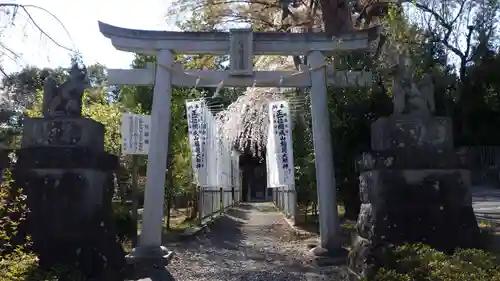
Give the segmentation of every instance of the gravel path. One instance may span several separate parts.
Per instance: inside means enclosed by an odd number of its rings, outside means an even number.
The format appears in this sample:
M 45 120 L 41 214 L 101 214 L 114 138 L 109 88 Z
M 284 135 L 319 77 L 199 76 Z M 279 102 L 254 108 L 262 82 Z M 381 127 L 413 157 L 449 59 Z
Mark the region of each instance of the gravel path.
M 284 220 L 282 214 L 276 211 L 271 203 L 252 203 L 242 205 L 229 211 L 227 216 L 221 218 L 205 231 L 197 236 L 176 245 L 167 245 L 175 254 L 167 269 L 176 281 L 222 281 L 253 280 L 257 281 L 332 280 L 343 280 L 343 270 L 338 267 L 318 268 L 308 262 L 305 253 L 307 249 L 306 243 L 297 239 L 288 225 Z

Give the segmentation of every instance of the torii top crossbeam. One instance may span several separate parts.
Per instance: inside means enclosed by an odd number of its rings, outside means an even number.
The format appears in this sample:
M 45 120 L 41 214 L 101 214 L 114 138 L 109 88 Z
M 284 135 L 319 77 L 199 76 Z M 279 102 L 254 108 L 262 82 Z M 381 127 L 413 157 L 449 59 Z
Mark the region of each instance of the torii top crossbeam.
M 169 49 L 176 53 L 183 54 L 205 54 L 222 55 L 231 53 L 230 40 L 234 34 L 247 31 L 249 29 L 234 29 L 229 32 L 185 32 L 163 31 L 151 31 L 122 28 L 99 22 L 99 28 L 101 33 L 112 41 L 113 45 L 119 50 L 152 55 L 163 49 Z M 252 55 L 304 55 L 311 51 L 321 51 L 326 55 L 340 51 L 366 50 L 370 48 L 370 42 L 378 38 L 379 28 L 374 26 L 373 28 L 346 33 L 334 38 L 328 36 L 324 33 L 293 33 L 259 32 L 252 32 Z
M 182 71 L 182 67 L 174 69 L 166 65 L 175 76 L 171 83 L 176 86 L 217 86 L 222 80 L 225 86 L 245 86 L 272 87 L 276 86 L 287 87 L 310 87 L 309 73 L 298 73 L 287 71 L 275 71 L 271 72 L 253 71 L 253 55 L 306 55 L 313 51 L 319 51 L 326 55 L 342 51 L 367 51 L 371 49 L 371 42 L 378 37 L 379 27 L 347 33 L 335 38 L 331 38 L 324 33 L 296 33 L 254 32 L 250 29 L 232 29 L 228 32 L 180 32 L 139 30 L 122 28 L 99 22 L 99 27 L 102 34 L 111 40 L 112 44 L 119 50 L 140 53 L 148 55 L 157 55 L 163 50 L 168 50 L 180 54 L 199 54 L 230 55 L 230 71 L 197 71 L 189 73 Z M 327 67 L 328 84 L 336 86 L 367 86 L 371 84 L 371 73 L 353 72 L 339 72 Z M 115 84 L 153 84 L 155 74 L 146 70 L 109 70 L 109 81 Z M 205 77 L 199 85 L 196 77 Z M 278 85 L 281 76 L 283 84 Z

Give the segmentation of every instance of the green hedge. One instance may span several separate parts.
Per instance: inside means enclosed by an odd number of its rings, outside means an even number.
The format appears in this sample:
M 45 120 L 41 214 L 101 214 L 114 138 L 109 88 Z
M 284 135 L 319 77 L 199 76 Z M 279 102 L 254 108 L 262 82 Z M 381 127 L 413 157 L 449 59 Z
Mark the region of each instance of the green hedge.
M 384 251 L 383 266 L 376 274 L 374 281 L 500 281 L 500 268 L 496 259 L 493 255 L 482 250 L 475 249 L 457 250 L 454 254 L 449 255 L 422 244 L 412 244 L 396 247 L 389 247 Z

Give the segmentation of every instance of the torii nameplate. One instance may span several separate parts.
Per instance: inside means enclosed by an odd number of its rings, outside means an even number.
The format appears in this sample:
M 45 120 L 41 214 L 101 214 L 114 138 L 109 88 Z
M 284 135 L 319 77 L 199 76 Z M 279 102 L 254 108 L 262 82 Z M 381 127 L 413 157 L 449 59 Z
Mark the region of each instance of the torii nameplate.
M 253 76 L 253 29 L 230 29 L 230 75 L 237 76 Z

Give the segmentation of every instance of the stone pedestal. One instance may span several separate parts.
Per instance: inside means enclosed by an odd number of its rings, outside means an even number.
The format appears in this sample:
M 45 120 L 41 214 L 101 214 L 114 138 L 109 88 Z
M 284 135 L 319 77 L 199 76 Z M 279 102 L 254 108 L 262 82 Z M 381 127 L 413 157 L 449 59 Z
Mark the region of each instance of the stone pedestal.
M 18 153 L 18 162 L 14 175 L 17 183 L 27 193 L 27 204 L 30 211 L 27 220 L 28 229 L 33 241 L 33 250 L 39 254 L 41 268 L 49 268 L 57 264 L 78 269 L 91 280 L 123 280 L 123 271 L 125 267 L 124 252 L 117 240 L 113 225 L 111 203 L 113 192 L 113 183 L 112 172 L 118 165 L 117 157 L 104 152 L 104 129 L 103 125 L 90 119 L 81 117 L 57 117 L 53 118 L 25 118 L 22 145 Z
M 371 127 L 371 148 L 375 151 L 384 151 L 392 149 L 424 148 L 428 148 L 432 150 L 448 150 L 453 149 L 452 120 L 447 117 L 427 117 L 407 115 L 401 115 L 399 116 L 383 117 L 374 122 Z
M 451 119 L 442 117 L 431 117 L 419 118 L 406 116 L 402 117 L 391 116 L 377 121 L 372 125 L 372 152 L 363 154 L 358 163 L 360 170 L 360 189 L 361 208 L 356 227 L 356 236 L 349 258 L 349 266 L 353 271 L 362 276 L 370 277 L 381 264 L 382 249 L 389 244 L 424 243 L 445 251 L 451 251 L 457 248 L 467 248 L 477 246 L 479 231 L 477 223 L 472 207 L 470 169 L 469 156 L 464 152 L 455 152 L 453 147 Z

